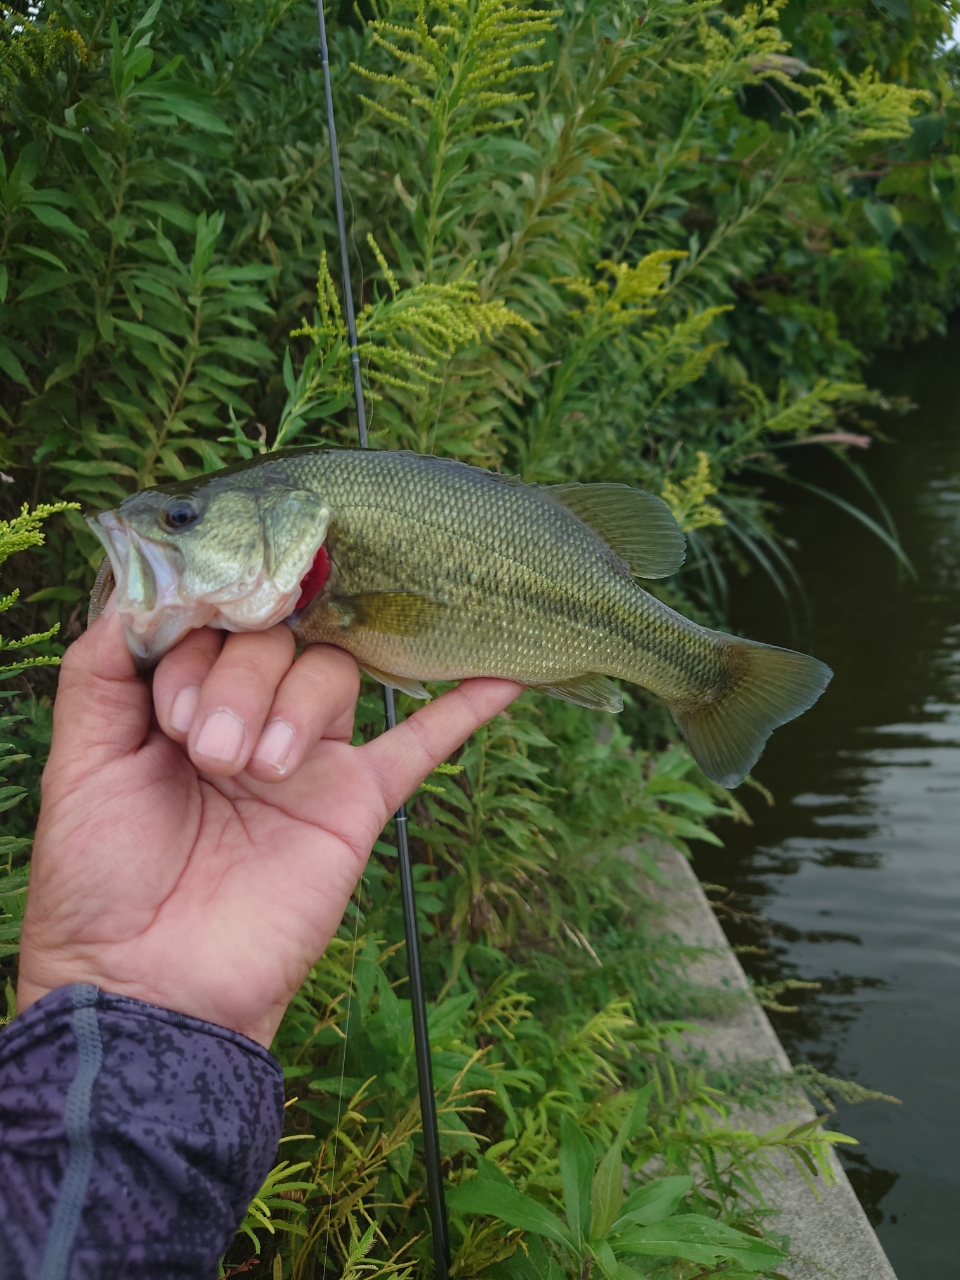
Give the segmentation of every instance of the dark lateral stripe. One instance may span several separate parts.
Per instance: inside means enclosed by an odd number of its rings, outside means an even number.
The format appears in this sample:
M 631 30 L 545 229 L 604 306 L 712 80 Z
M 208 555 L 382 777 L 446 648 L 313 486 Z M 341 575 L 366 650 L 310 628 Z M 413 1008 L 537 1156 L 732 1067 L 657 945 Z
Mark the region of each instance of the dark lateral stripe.
M 102 1046 L 96 1010 L 98 991 L 95 986 L 78 984 L 73 987 L 74 1023 L 78 1054 L 76 1074 L 69 1088 L 65 1110 L 65 1128 L 69 1143 L 69 1159 L 46 1247 L 38 1280 L 65 1280 L 87 1192 L 93 1161 L 93 1147 L 90 1124 L 92 1090 L 102 1064 Z

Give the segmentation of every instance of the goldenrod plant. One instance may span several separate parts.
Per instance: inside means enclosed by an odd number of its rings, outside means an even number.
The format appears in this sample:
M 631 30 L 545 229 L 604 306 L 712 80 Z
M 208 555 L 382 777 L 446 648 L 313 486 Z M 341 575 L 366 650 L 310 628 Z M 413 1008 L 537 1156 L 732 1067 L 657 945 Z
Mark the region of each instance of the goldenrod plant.
M 17 954 L 28 878 L 25 858 L 33 841 L 14 827 L 11 831 L 6 825 L 0 833 L 0 957 Z M 0 566 L 15 554 L 44 544 L 43 521 L 67 510 L 77 510 L 77 503 L 38 504 L 33 510 L 25 502 L 19 513 L 8 520 L 0 520 Z M 28 758 L 16 740 L 17 724 L 26 718 L 26 710 L 9 711 L 5 705 L 0 715 L 0 733 L 5 738 L 0 743 L 0 812 L 8 813 L 27 797 L 27 788 L 10 780 L 10 772 Z M 15 658 L 0 665 L 0 678 L 7 680 L 28 670 L 58 664 L 60 655 L 48 651 L 28 655 L 25 650 L 39 646 L 45 649 L 61 629 L 58 621 L 48 629 L 12 638 L 0 635 L 0 655 L 16 654 Z M 20 588 L 15 588 L 0 598 L 0 614 L 9 611 L 20 599 Z M 13 1011 L 12 984 L 7 980 L 7 1015 L 2 1021 L 8 1021 Z M 0 697 L 10 700 L 17 691 L 8 685 L 0 689 Z

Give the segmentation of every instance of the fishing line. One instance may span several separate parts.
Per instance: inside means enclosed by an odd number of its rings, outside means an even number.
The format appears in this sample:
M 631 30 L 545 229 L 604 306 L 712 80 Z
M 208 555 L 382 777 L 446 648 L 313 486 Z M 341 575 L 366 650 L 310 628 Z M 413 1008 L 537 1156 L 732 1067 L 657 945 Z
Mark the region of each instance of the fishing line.
M 341 1067 L 337 1106 L 337 1113 L 330 1171 L 330 1189 L 328 1211 L 331 1217 L 334 1202 L 335 1188 L 335 1177 L 339 1148 L 339 1135 L 344 1103 L 343 1097 L 346 1066 L 346 1052 L 353 1001 L 353 993 L 362 898 L 365 872 L 361 876 L 356 889 L 356 902 L 353 944 L 351 958 L 350 976 L 348 981 L 344 1040 L 341 1055 Z M 329 1256 L 330 1232 L 330 1220 L 324 1239 L 324 1254 L 321 1275 L 326 1276 Z M 358 1010 L 362 1018 L 363 1009 Z
M 436 1108 L 416 910 L 415 891 L 410 853 L 406 807 L 402 803 L 395 815 L 402 906 L 408 963 L 415 1052 L 417 1067 L 426 1177 L 436 1280 L 447 1280 L 450 1262 L 449 1237 L 441 1167 L 438 1120 Z M 368 448 L 368 433 L 351 282 L 349 259 L 323 0 L 317 0 L 320 54 L 323 76 L 338 234 L 340 247 L 343 293 L 356 405 L 358 433 L 361 448 Z M 395 728 L 397 721 L 393 690 L 384 685 L 383 696 L 387 730 Z

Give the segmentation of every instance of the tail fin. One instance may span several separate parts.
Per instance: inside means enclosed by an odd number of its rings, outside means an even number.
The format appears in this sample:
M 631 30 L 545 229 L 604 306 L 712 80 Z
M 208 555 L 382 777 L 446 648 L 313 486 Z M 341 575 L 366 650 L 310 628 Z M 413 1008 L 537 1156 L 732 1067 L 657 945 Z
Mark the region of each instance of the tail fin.
M 824 663 L 804 654 L 733 637 L 724 637 L 728 683 L 714 700 L 697 704 L 674 704 L 669 707 L 676 724 L 704 774 L 729 789 L 738 786 L 752 769 L 772 731 L 803 713 L 814 704 L 834 674 Z

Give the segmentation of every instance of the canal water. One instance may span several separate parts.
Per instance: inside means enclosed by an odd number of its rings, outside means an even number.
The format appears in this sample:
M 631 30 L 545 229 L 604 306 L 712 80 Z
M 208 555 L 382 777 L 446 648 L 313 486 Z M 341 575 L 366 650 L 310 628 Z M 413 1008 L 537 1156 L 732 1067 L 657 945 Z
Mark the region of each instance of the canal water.
M 807 589 L 810 615 L 797 631 L 775 592 L 754 572 L 734 594 L 734 627 L 753 638 L 807 648 L 834 667 L 834 681 L 813 711 L 775 733 L 754 775 L 776 796 L 773 808 L 747 787 L 738 792 L 754 819 L 753 827 L 725 825 L 725 850 L 699 849 L 694 863 L 702 879 L 725 887 L 721 920 L 734 943 L 762 950 L 742 955 L 747 970 L 761 983 L 793 978 L 821 983 L 819 991 L 786 992 L 778 998 L 800 1011 L 771 1015 L 792 1059 L 901 1098 L 901 1106 L 880 1102 L 840 1106 L 832 1125 L 860 1139 L 845 1163 L 900 1280 L 960 1276 L 956 1227 L 960 1220 L 960 331 L 887 358 L 871 372 L 870 383 L 917 406 L 904 416 L 877 415 L 889 441 L 870 448 L 864 466 L 891 511 L 919 579 L 899 575 L 890 551 L 849 517 L 812 495 L 780 485 L 772 495 L 784 506 L 780 525 L 798 544 L 793 557 Z M 823 451 L 796 448 L 798 474 L 867 508 L 870 501 Z

